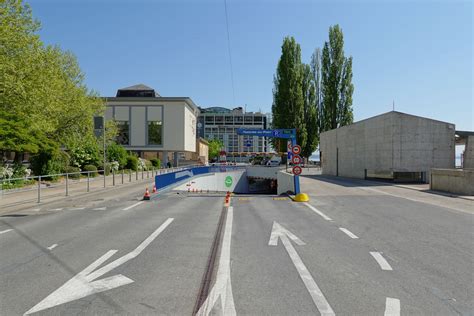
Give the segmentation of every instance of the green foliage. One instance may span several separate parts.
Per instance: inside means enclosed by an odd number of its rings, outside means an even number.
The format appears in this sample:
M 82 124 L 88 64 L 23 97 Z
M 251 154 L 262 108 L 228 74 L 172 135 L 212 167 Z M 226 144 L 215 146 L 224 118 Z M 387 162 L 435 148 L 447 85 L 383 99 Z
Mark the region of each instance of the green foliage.
M 74 179 L 79 179 L 81 175 L 79 172 L 81 172 L 81 169 L 77 167 L 69 166 L 65 168 L 64 173 L 72 173 L 68 175 L 69 178 Z
M 65 171 L 69 165 L 69 158 L 68 154 L 60 151 L 54 151 L 52 152 L 41 152 L 31 157 L 30 161 L 32 170 L 35 175 L 49 175 L 61 173 Z M 54 176 L 47 179 L 57 179 L 57 176 Z
M 153 165 L 151 161 L 149 160 L 143 159 L 144 161 L 145 166 L 145 170 L 151 170 L 153 167 Z
M 321 132 L 347 125 L 353 123 L 352 96 L 354 88 L 352 82 L 352 57 L 346 58 L 344 55 L 344 51 L 343 47 L 344 43 L 342 31 L 338 24 L 329 28 L 329 42 L 325 42 L 322 54 L 321 65 L 321 78 L 322 110 L 322 115 L 320 131 Z
M 303 79 L 303 69 L 301 61 L 301 50 L 300 46 L 293 37 L 286 37 L 283 42 L 282 47 L 282 52 L 274 78 L 273 101 L 272 107 L 273 123 L 273 128 L 297 128 L 297 141 L 303 148 L 306 144 L 307 134 L 306 127 L 304 123 L 304 99 L 302 83 Z M 274 142 L 274 145 L 279 145 L 278 151 L 286 151 L 286 142 Z
M 90 176 L 92 177 L 96 177 L 98 175 L 97 168 L 95 165 L 86 165 L 83 167 L 83 171 L 90 172 Z
M 209 157 L 208 158 L 210 159 L 218 157 L 221 150 L 224 146 L 223 142 L 217 139 L 211 139 L 213 140 L 208 140 L 208 144 L 209 148 L 208 153 Z
M 161 160 L 157 158 L 154 158 L 150 160 L 153 166 L 153 167 L 157 168 L 161 168 Z
M 96 137 L 91 136 L 83 137 L 82 141 L 70 139 L 68 144 L 70 159 L 71 157 L 71 165 L 73 166 L 82 168 L 86 165 L 93 165 L 97 166 L 103 161 L 102 157 Z
M 309 157 L 316 149 L 319 141 L 318 128 L 317 116 L 316 97 L 316 89 L 313 75 L 311 70 L 311 66 L 303 63 L 302 68 L 303 77 L 302 81 L 302 85 L 304 104 L 304 124 L 306 128 L 307 134 L 307 139 L 306 143 L 302 147 L 302 151 L 301 155 L 304 157 Z
M 115 143 L 111 143 L 107 148 L 107 157 L 108 161 L 114 161 L 118 162 L 119 166 L 120 169 L 124 168 L 127 163 L 127 158 L 128 154 L 124 147 L 120 145 Z
M 126 168 L 135 171 L 139 170 L 138 169 L 138 163 L 139 165 L 138 157 L 137 157 L 134 155 L 129 155 L 127 158 Z

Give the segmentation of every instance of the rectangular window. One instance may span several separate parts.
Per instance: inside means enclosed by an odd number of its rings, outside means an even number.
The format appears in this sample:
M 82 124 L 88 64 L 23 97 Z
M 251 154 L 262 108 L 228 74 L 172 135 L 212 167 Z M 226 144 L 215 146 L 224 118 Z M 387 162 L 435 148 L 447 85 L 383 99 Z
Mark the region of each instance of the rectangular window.
M 205 116 L 205 123 L 208 124 L 212 124 L 213 126 L 214 122 L 214 116 Z
M 162 122 L 160 121 L 149 121 L 148 124 L 148 145 L 162 145 Z
M 123 145 L 128 145 L 130 144 L 129 139 L 130 141 L 129 126 L 129 122 L 127 121 L 116 121 L 118 132 L 116 139 L 117 143 Z
M 245 116 L 244 121 L 246 126 L 247 125 L 252 125 L 253 123 L 253 116 Z
M 223 125 L 224 123 L 224 117 L 222 116 L 216 116 L 215 119 L 215 125 Z
M 242 125 L 243 123 L 243 117 L 241 116 L 235 116 L 234 121 L 235 121 L 235 125 Z
M 225 116 L 225 124 L 228 125 L 233 125 L 234 119 L 234 117 L 232 116 Z

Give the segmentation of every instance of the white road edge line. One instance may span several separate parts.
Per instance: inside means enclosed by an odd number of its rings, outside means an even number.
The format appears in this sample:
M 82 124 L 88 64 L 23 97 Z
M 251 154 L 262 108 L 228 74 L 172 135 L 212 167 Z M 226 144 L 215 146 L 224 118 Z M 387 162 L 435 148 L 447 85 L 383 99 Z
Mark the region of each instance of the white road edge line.
M 332 219 L 317 209 L 308 203 L 306 201 L 304 204 L 316 213 L 325 219 L 325 220 L 329 221 L 333 220 Z
M 58 246 L 58 244 L 54 244 L 48 247 L 47 248 L 47 249 L 52 250 Z
M 8 230 L 0 231 L 0 234 L 2 234 L 12 231 L 12 229 L 6 229 Z
M 352 232 L 345 228 L 340 227 L 339 230 L 340 230 L 350 237 L 350 238 L 354 239 L 358 239 L 359 237 L 352 233 Z
M 386 304 L 384 316 L 399 316 L 400 314 L 400 300 L 395 298 L 391 298 L 387 297 L 386 300 Z
M 126 211 L 139 205 L 143 203 L 143 201 L 139 201 L 141 202 L 138 202 L 134 204 L 123 209 L 121 210 Z
M 229 205 L 228 209 L 221 249 L 215 283 L 203 304 L 200 307 L 196 315 L 199 316 L 208 316 L 212 312 L 214 307 L 220 297 L 219 307 L 222 310 L 216 311 L 218 315 L 235 316 L 236 312 L 231 283 L 230 262 L 230 257 L 232 233 L 233 211 L 233 207 Z
M 382 270 L 389 270 L 389 271 L 393 270 L 389 263 L 386 260 L 382 255 L 380 252 L 370 252 L 370 253 L 374 258 L 380 266 Z

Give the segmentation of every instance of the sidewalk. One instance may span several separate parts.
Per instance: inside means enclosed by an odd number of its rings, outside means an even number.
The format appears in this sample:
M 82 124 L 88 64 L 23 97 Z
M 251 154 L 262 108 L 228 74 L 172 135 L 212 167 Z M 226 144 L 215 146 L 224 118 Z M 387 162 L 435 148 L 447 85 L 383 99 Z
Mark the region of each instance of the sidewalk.
M 66 187 L 66 180 L 64 179 L 56 183 L 42 183 L 39 191 L 37 185 L 26 188 L 4 191 L 0 191 L 0 214 L 3 214 L 28 209 L 35 209 L 47 204 L 60 201 L 72 197 L 78 197 L 88 195 L 94 195 L 94 193 L 108 191 L 116 188 L 133 186 L 135 184 L 149 183 L 152 187 L 154 180 L 151 172 L 145 172 L 138 172 L 138 181 L 136 173 L 130 174 L 124 174 L 122 179 L 122 174 L 116 174 L 115 177 L 111 175 L 105 177 L 105 188 L 104 185 L 104 177 L 100 175 L 94 178 L 89 178 L 89 184 L 87 178 L 76 179 L 76 180 L 69 179 Z M 40 203 L 38 203 L 38 195 L 40 198 Z

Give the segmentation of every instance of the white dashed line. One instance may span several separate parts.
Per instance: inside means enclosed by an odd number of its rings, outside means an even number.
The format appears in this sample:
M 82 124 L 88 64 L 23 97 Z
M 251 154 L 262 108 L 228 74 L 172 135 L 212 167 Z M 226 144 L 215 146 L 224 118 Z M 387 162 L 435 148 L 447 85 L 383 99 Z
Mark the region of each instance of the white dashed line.
M 48 247 L 46 248 L 50 250 L 51 250 L 57 247 L 59 245 L 56 244 L 54 244 Z
M 340 227 L 339 230 L 340 230 L 350 237 L 350 238 L 354 239 L 358 239 L 359 237 L 354 234 L 347 229 L 345 228 Z
M 380 266 L 382 270 L 393 270 L 389 263 L 386 260 L 382 255 L 380 252 L 370 252 L 370 253 L 374 258 Z
M 314 207 L 308 203 L 305 202 L 304 204 L 316 213 L 325 219 L 325 220 L 329 221 L 333 220 L 332 219 Z
M 12 229 L 6 229 L 8 230 L 0 231 L 0 234 L 2 234 L 12 231 Z
M 400 300 L 395 298 L 391 298 L 387 297 L 386 300 L 386 304 L 384 316 L 399 316 L 400 314 Z
M 70 210 L 72 211 L 79 210 L 83 210 L 86 208 L 84 207 L 79 207 L 75 208 L 71 208 Z
M 98 208 L 94 208 L 93 210 L 100 211 L 106 210 L 106 207 L 102 207 Z
M 64 209 L 62 208 L 55 208 L 57 209 L 52 209 L 52 211 L 61 211 Z
M 143 201 L 139 201 L 141 202 L 138 202 L 134 204 L 123 209 L 123 211 L 126 211 L 139 205 L 143 203 Z

